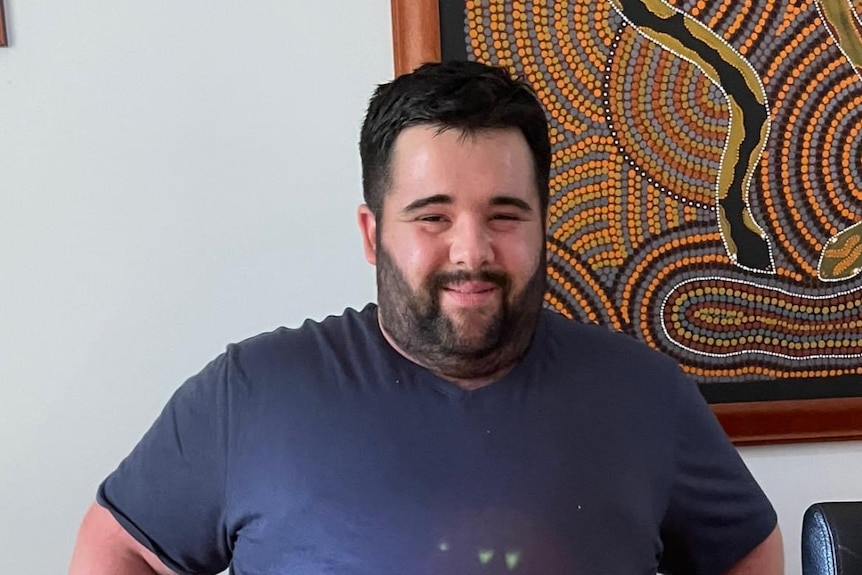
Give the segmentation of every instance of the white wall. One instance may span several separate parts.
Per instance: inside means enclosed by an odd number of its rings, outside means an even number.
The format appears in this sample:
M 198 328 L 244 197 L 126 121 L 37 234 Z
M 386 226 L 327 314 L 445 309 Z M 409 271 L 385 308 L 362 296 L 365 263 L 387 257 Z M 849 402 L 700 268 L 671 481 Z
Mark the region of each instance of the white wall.
M 77 525 L 101 478 L 128 452 L 176 386 L 230 342 L 273 327 L 358 306 L 373 297 L 373 270 L 363 262 L 353 214 L 360 197 L 356 136 L 365 104 L 374 86 L 391 76 L 389 3 L 383 0 L 286 1 L 168 0 L 112 3 L 94 0 L 5 0 L 12 47 L 0 50 L 0 496 L 0 573 L 33 574 L 62 573 L 66 568 Z M 862 498 L 862 444 L 841 444 L 748 449 L 743 453 L 779 508 L 788 543 L 788 573 L 798 572 L 798 525 L 804 507 L 815 499 Z

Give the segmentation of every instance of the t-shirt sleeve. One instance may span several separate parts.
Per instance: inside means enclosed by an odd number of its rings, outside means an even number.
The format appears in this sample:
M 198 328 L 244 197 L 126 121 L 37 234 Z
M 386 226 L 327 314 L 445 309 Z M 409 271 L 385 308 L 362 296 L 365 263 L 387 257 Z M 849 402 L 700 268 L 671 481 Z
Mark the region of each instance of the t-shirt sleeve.
M 219 573 L 230 564 L 231 544 L 226 522 L 225 497 L 232 387 L 242 375 L 232 360 L 230 347 L 228 352 L 214 360 L 198 374 L 187 381 L 176 391 L 152 426 L 133 450 L 99 487 L 97 499 L 135 539 L 151 550 L 169 567 L 179 573 L 192 574 Z
M 660 570 L 669 575 L 680 574 L 717 575 L 725 572 L 763 541 L 775 529 L 777 518 L 774 509 L 729 440 L 694 383 L 679 373 L 677 378 L 675 476 L 662 526 L 664 549 Z

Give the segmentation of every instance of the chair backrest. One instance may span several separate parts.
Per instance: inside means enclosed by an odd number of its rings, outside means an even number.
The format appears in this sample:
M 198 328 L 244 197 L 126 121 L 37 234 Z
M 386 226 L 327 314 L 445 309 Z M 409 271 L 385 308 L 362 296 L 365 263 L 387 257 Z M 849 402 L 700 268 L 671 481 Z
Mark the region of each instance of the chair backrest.
M 846 502 L 825 502 L 812 504 L 804 513 L 802 532 L 802 575 L 862 575 L 862 501 L 850 501 Z

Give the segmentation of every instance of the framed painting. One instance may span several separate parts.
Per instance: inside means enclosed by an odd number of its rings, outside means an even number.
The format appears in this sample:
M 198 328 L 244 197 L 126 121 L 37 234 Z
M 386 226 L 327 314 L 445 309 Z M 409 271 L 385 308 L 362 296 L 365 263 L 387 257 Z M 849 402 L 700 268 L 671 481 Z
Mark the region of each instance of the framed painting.
M 697 384 L 733 441 L 738 445 L 862 438 L 862 31 L 853 0 L 734 2 L 727 0 L 572 0 L 566 2 L 506 0 L 391 0 L 396 73 L 404 73 L 429 60 L 474 59 L 506 67 L 531 82 L 548 113 L 553 151 L 547 245 L 549 288 L 544 303 L 564 315 L 624 332 L 673 357 Z
M 3 4 L 3 0 L 0 0 L 0 47 L 7 46 L 7 38 L 5 22 L 5 13 Z

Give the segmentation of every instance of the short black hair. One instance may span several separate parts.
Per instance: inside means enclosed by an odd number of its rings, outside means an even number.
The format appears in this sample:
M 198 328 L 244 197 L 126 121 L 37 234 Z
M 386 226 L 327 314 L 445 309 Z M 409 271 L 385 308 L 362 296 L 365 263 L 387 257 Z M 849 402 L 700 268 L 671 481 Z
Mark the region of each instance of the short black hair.
M 441 63 L 428 63 L 388 83 L 379 85 L 371 99 L 361 130 L 360 149 L 364 201 L 378 218 L 382 211 L 383 199 L 388 190 L 392 150 L 399 134 L 408 127 L 426 125 L 444 130 L 456 129 L 468 134 L 486 130 L 516 128 L 523 134 L 533 157 L 535 182 L 542 213 L 547 214 L 551 155 L 547 118 L 543 107 L 531 86 L 522 77 L 514 77 L 503 68 L 470 61 L 450 61 Z

